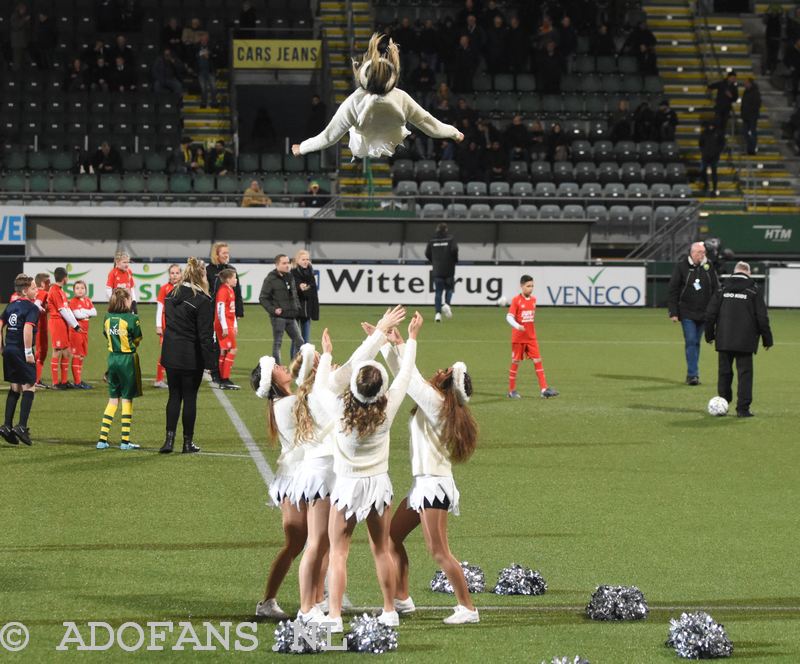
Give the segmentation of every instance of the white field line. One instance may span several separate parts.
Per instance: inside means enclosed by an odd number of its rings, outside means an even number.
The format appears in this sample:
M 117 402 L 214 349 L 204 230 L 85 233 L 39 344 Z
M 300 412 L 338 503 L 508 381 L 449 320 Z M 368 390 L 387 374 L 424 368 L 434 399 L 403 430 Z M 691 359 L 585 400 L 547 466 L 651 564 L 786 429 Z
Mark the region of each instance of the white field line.
M 753 606 L 731 605 L 695 605 L 691 603 L 683 605 L 668 605 L 648 604 L 650 611 L 674 611 L 687 612 L 703 610 L 710 613 L 714 611 L 739 612 L 800 612 L 800 606 L 775 606 L 759 605 Z M 476 608 L 480 611 L 499 612 L 585 612 L 586 604 L 576 605 L 554 605 L 534 606 L 530 605 L 516 606 L 497 606 L 476 604 Z M 453 611 L 455 600 L 454 604 L 446 606 L 416 606 L 416 611 Z M 353 607 L 347 610 L 354 612 L 380 612 L 383 607 Z
M 569 340 L 547 339 L 547 345 L 618 345 L 623 344 L 627 346 L 634 345 L 648 346 L 655 345 L 684 345 L 682 339 L 668 340 L 627 340 L 623 341 L 615 340 Z M 495 338 L 489 339 L 458 339 L 458 344 L 492 344 L 507 345 L 511 342 L 509 338 Z M 272 337 L 253 337 L 247 338 L 237 337 L 237 341 L 244 342 L 257 342 L 272 341 Z M 453 339 L 426 339 L 424 344 L 453 344 Z M 352 339 L 337 338 L 336 342 L 349 343 L 360 343 L 364 338 Z M 781 341 L 779 346 L 800 346 L 800 341 Z

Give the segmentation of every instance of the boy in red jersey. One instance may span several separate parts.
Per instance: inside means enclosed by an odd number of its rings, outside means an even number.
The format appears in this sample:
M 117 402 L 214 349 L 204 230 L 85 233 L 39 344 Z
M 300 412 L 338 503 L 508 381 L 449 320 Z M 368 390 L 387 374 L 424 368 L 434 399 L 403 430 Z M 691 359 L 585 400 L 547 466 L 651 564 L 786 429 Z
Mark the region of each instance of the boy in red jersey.
M 87 285 L 83 280 L 77 280 L 73 287 L 73 298 L 69 301 L 69 305 L 80 326 L 81 332 L 70 330 L 69 334 L 70 350 L 72 358 L 73 387 L 80 389 L 93 389 L 93 387 L 82 380 L 82 367 L 84 359 L 88 352 L 88 340 L 89 318 L 97 316 L 97 312 L 91 300 L 87 295 Z
M 46 389 L 48 386 L 41 381 L 44 362 L 47 356 L 49 342 L 48 344 L 47 305 L 47 294 L 51 284 L 50 274 L 46 273 L 39 273 L 35 275 L 35 283 L 39 289 L 34 302 L 39 308 L 41 312 L 39 323 L 36 328 L 36 340 L 35 344 L 36 356 L 36 387 Z
M 132 313 L 137 313 L 137 297 L 132 270 L 130 267 L 130 258 L 129 254 L 123 251 L 116 251 L 114 258 L 114 266 L 108 275 L 106 286 L 106 296 L 110 299 L 112 293 L 115 288 L 124 288 L 128 290 L 132 298 Z
M 64 290 L 68 281 L 68 274 L 65 268 L 59 267 L 54 270 L 54 283 L 48 291 L 47 304 L 49 336 L 53 352 L 51 360 L 52 389 L 61 390 L 73 387 L 67 380 L 70 356 L 69 329 L 82 334 L 80 326 L 69 306 L 67 296 Z
M 520 280 L 520 293 L 512 300 L 506 320 L 513 329 L 512 334 L 512 363 L 509 370 L 509 391 L 506 397 L 517 399 L 522 397 L 516 390 L 517 373 L 519 365 L 524 359 L 529 358 L 533 360 L 542 398 L 548 398 L 558 396 L 558 392 L 547 384 L 537 341 L 534 323 L 536 304 L 536 298 L 532 294 L 534 283 L 533 278 L 529 275 L 523 275 Z
M 171 264 L 168 270 L 168 282 L 160 287 L 157 297 L 156 330 L 160 344 L 163 344 L 163 333 L 166 326 L 166 320 L 164 307 L 166 298 L 180 281 L 182 274 L 180 266 L 176 264 Z M 160 353 L 157 365 L 156 377 L 153 387 L 163 389 L 169 387 L 164 379 L 165 371 L 163 367 L 160 363 Z
M 238 329 L 235 306 L 236 301 L 235 288 L 237 284 L 237 275 L 234 269 L 225 269 L 220 271 L 217 277 L 221 284 L 217 292 L 215 300 L 215 332 L 220 351 L 219 367 L 220 379 L 220 388 L 225 389 L 240 389 L 230 379 L 232 368 L 237 350 L 236 337 Z

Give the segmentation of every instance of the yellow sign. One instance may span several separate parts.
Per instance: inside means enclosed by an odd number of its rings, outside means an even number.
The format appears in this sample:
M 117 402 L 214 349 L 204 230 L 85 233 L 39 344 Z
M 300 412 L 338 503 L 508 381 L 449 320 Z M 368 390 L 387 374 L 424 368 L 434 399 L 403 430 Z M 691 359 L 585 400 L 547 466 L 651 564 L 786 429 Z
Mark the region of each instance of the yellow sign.
M 322 48 L 320 40 L 273 40 L 251 39 L 235 39 L 233 53 L 233 66 L 237 69 L 316 69 L 321 67 Z

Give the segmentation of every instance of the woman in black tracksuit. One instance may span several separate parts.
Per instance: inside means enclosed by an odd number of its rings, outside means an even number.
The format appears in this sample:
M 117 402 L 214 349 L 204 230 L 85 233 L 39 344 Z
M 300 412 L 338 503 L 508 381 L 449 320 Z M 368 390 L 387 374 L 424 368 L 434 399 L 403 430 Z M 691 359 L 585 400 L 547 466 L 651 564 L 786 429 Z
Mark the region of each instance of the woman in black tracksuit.
M 202 379 L 204 369 L 216 368 L 216 355 L 213 337 L 213 303 L 209 294 L 204 262 L 191 256 L 183 273 L 182 281 L 165 299 L 165 314 L 167 325 L 164 331 L 161 362 L 166 371 L 169 388 L 169 397 L 166 408 L 166 440 L 159 452 L 172 453 L 179 417 L 183 406 L 182 424 L 183 428 L 183 454 L 201 451 L 193 442 L 197 395 Z

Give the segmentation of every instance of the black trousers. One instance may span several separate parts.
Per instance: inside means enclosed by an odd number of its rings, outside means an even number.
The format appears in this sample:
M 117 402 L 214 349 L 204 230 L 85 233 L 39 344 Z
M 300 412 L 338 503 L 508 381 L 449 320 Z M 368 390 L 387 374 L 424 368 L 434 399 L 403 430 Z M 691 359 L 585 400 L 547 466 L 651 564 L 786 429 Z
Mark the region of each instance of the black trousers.
M 166 372 L 169 389 L 169 396 L 166 408 L 166 431 L 176 431 L 182 405 L 182 424 L 184 437 L 192 438 L 195 426 L 197 395 L 203 376 L 203 369 L 182 370 L 166 368 Z
M 737 377 L 737 401 L 736 408 L 737 412 L 749 411 L 752 400 L 753 372 L 753 354 L 749 353 L 718 351 L 718 394 L 731 403 L 733 396 L 732 389 L 734 360 L 736 361 Z

